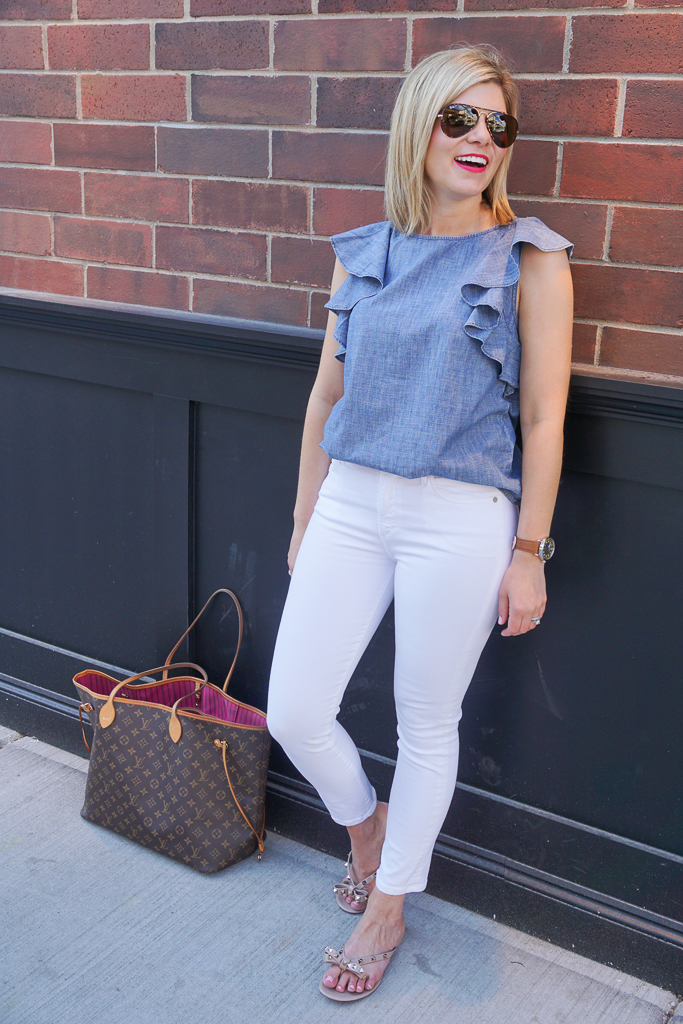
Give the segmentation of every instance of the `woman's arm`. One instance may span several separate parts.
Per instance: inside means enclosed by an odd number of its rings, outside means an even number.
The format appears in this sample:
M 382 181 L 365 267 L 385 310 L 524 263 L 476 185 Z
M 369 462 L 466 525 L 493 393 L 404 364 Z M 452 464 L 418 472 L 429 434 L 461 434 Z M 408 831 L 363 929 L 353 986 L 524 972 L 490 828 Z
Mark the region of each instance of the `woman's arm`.
M 339 346 L 333 337 L 337 316 L 330 312 L 317 375 L 308 403 L 304 426 L 300 462 L 298 487 L 294 513 L 294 528 L 288 554 L 289 570 L 293 570 L 300 544 L 313 511 L 321 485 L 329 469 L 330 459 L 319 445 L 323 438 L 324 427 L 333 407 L 343 395 L 343 364 L 334 357 Z M 331 296 L 335 293 L 349 274 L 336 259 L 331 288 Z
M 523 443 L 522 496 L 517 536 L 530 540 L 539 540 L 549 534 L 559 481 L 562 460 L 563 428 L 570 373 L 573 300 L 571 276 L 565 251 L 544 252 L 527 243 L 522 249 L 519 290 L 519 326 L 522 351 L 520 378 L 520 421 Z M 537 556 L 516 549 L 501 585 L 499 597 L 499 622 L 508 624 L 502 635 L 518 635 L 532 629 L 531 618 L 543 615 L 546 602 L 544 565 Z

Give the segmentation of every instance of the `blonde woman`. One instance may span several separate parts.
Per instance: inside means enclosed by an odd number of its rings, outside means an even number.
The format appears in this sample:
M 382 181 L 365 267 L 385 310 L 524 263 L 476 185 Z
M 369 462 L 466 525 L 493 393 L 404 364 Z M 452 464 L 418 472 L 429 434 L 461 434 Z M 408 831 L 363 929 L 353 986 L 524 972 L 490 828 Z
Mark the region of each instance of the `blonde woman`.
M 386 220 L 332 238 L 337 259 L 331 289 L 329 324 L 305 422 L 289 567 L 292 578 L 274 654 L 268 712 L 270 731 L 325 802 L 334 821 L 348 828 L 351 848 L 346 877 L 334 886 L 338 905 L 360 920 L 341 948 L 326 947 L 321 993 L 339 1001 L 357 1000 L 374 992 L 404 934 L 404 894 L 425 889 L 432 850 L 453 796 L 458 762 L 458 728 L 462 701 L 482 650 L 497 620 L 509 638 L 539 627 L 546 604 L 544 565 L 554 549 L 550 529 L 561 465 L 563 422 L 570 370 L 572 295 L 568 258 L 572 245 L 534 218 L 516 220 L 506 197 L 506 178 L 517 129 L 517 91 L 507 69 L 493 50 L 464 47 L 426 57 L 406 78 L 392 116 L 386 183 Z M 394 687 L 398 724 L 398 756 L 389 804 L 378 802 L 350 737 L 335 718 L 351 674 L 393 598 L 396 642 Z M 515 426 L 519 419 L 524 455 L 516 446 Z

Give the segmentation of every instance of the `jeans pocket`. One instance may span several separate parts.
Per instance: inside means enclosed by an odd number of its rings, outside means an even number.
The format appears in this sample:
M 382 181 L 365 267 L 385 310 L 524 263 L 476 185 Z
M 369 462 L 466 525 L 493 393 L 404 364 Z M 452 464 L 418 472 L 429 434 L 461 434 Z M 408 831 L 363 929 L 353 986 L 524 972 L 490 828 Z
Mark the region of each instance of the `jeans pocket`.
M 462 504 L 498 502 L 504 500 L 504 496 L 497 488 L 487 485 L 473 484 L 447 478 L 431 476 L 430 483 L 433 491 L 439 496 L 451 502 Z

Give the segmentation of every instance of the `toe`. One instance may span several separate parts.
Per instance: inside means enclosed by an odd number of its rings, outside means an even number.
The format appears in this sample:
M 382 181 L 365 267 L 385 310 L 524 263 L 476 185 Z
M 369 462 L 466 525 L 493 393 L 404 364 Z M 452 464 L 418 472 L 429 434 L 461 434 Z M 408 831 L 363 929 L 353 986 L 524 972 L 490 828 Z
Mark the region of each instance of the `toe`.
M 340 973 L 338 969 L 330 969 L 324 976 L 323 981 L 326 987 L 333 988 L 336 986 Z

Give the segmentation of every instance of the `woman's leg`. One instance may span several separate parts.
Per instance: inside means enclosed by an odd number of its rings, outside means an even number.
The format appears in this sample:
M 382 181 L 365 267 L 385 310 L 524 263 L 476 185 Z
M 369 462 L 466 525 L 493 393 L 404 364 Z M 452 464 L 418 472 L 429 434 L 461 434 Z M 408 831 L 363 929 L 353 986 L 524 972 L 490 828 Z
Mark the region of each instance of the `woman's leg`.
M 349 958 L 385 951 L 400 943 L 404 928 L 402 910 L 404 894 L 425 888 L 433 846 L 450 804 L 456 781 L 461 703 L 482 650 L 496 620 L 498 588 L 511 556 L 510 548 L 517 517 L 516 509 L 495 489 L 424 478 L 420 481 L 392 481 L 387 496 L 387 519 L 393 523 L 386 545 L 397 560 L 394 584 L 396 636 L 395 691 L 399 733 L 399 753 L 390 798 L 386 834 L 377 882 L 361 921 L 344 947 Z M 367 982 L 332 968 L 323 975 L 326 986 L 355 991 L 374 987 L 386 966 L 369 968 Z
M 354 669 L 392 599 L 394 564 L 378 537 L 377 492 L 380 474 L 373 470 L 333 462 L 299 551 L 277 639 L 271 675 L 267 716 L 270 731 L 302 774 L 315 786 L 335 821 L 349 827 L 358 844 L 384 838 L 384 813 L 376 813 L 376 795 L 364 772 L 355 745 L 337 719 L 342 696 Z M 356 869 L 369 873 L 377 868 L 377 860 L 368 867 L 360 859 Z
M 459 747 L 458 727 L 462 702 L 484 646 L 497 619 L 499 586 L 511 556 L 511 541 L 516 527 L 517 511 L 497 489 L 429 478 L 421 504 L 425 521 L 422 529 L 398 530 L 394 547 L 397 558 L 395 581 L 396 660 L 395 679 L 399 750 L 390 799 L 386 838 L 377 885 L 384 893 L 397 895 L 425 889 L 433 847 L 452 800 L 457 774 Z

